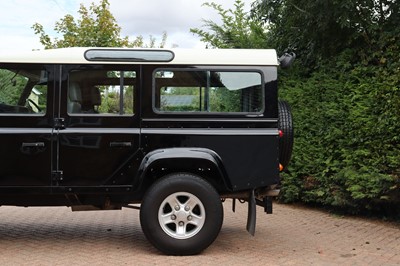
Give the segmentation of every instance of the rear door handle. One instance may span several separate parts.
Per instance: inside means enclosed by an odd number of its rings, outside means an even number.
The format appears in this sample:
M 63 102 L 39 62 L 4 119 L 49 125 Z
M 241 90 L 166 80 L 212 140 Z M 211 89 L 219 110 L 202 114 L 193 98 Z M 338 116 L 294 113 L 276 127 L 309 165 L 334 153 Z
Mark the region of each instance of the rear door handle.
M 33 147 L 37 147 L 37 148 L 41 147 L 45 147 L 45 146 L 44 142 L 39 142 L 25 143 L 26 142 L 22 143 L 22 148 Z
M 132 147 L 132 142 L 110 142 L 110 147 Z

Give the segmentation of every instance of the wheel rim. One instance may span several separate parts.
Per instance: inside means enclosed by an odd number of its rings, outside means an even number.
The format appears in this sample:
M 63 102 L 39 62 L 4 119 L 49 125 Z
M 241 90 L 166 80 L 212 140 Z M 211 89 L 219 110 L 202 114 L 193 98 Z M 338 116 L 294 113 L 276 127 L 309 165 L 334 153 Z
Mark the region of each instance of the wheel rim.
M 184 192 L 178 192 L 172 194 L 165 199 L 160 206 L 158 213 L 158 220 L 161 227 L 166 234 L 176 239 L 187 239 L 192 237 L 198 233 L 202 228 L 205 222 L 206 216 L 204 207 L 201 201 L 193 194 Z

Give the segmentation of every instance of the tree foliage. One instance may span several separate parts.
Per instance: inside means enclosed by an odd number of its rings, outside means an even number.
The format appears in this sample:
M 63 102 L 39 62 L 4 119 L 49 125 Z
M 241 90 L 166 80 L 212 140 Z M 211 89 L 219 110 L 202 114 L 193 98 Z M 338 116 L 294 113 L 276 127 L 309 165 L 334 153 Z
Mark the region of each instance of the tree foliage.
M 108 0 L 103 0 L 97 5 L 93 3 L 88 8 L 81 4 L 78 13 L 80 18 L 76 20 L 72 15 L 68 14 L 56 22 L 54 30 L 63 37 L 60 38 L 56 37 L 53 39 L 46 33 L 43 26 L 36 22 L 32 27 L 34 31 L 39 37 L 41 44 L 44 45 L 45 49 L 69 47 L 156 47 L 156 39 L 150 35 L 150 39 L 147 45 L 142 36 L 138 36 L 131 42 L 128 36 L 121 37 L 121 28 L 112 14 L 109 9 L 110 5 Z M 165 46 L 167 35 L 164 31 L 159 47 Z
M 220 16 L 222 20 L 222 26 L 210 20 L 203 20 L 204 24 L 203 27 L 209 29 L 207 30 L 196 28 L 189 29 L 191 32 L 200 36 L 202 41 L 210 48 L 265 48 L 265 41 L 267 32 L 267 28 L 260 20 L 250 17 L 250 14 L 244 11 L 244 3 L 240 0 L 236 0 L 234 5 L 236 9 L 230 9 L 226 10 L 220 5 L 210 2 L 203 3 L 203 6 L 214 9 Z
M 272 26 L 268 42 L 283 50 L 290 46 L 299 55 L 296 69 L 282 75 L 281 90 L 280 95 L 291 103 L 295 118 L 296 130 L 294 158 L 284 181 L 283 198 L 288 201 L 299 200 L 333 206 L 345 207 L 354 211 L 366 209 L 380 210 L 385 209 L 390 210 L 391 215 L 400 215 L 397 205 L 400 203 L 400 152 L 399 148 L 400 116 L 400 38 L 398 26 L 400 3 L 385 1 L 327 1 L 301 2 L 289 1 L 275 1 L 283 4 L 277 10 L 271 9 L 263 14 Z M 293 25 L 300 25 L 302 30 L 296 33 Z M 263 1 L 270 4 L 274 1 Z
M 8 70 L 2 69 L 0 69 L 0 103 L 4 103 L 12 105 L 17 105 L 18 103 L 19 98 L 26 84 L 26 80 L 17 74 Z
M 294 50 L 300 57 L 304 67 L 311 70 L 318 66 L 321 60 L 331 59 L 346 49 L 353 50 L 353 60 L 365 59 L 368 55 L 367 50 L 376 49 L 376 40 L 387 33 L 399 33 L 398 26 L 400 22 L 400 17 L 399 13 L 400 5 L 399 1 L 383 0 L 349 0 L 345 1 L 339 0 L 318 0 L 314 1 L 300 0 L 258 0 L 253 3 L 252 16 L 263 21 L 271 27 L 268 37 L 268 44 L 282 52 L 287 49 Z

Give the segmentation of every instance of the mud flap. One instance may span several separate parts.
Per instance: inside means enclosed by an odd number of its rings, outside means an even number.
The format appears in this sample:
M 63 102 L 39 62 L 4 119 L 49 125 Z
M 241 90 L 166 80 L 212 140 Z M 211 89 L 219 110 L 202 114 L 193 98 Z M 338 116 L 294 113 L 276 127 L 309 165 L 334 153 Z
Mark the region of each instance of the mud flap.
M 255 235 L 256 219 L 256 201 L 254 191 L 253 189 L 250 195 L 249 194 L 248 205 L 248 215 L 247 224 L 246 228 L 249 233 L 253 236 Z

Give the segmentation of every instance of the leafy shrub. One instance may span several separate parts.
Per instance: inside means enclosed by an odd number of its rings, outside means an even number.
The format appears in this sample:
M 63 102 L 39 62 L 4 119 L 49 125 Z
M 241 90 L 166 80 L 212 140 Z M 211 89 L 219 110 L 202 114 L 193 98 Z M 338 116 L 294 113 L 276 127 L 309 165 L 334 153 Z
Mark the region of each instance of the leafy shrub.
M 295 136 L 294 155 L 288 172 L 284 174 L 282 199 L 287 202 L 298 200 L 332 206 L 344 207 L 354 212 L 369 209 L 376 209 L 386 204 L 394 207 L 399 215 L 400 192 L 400 61 L 383 59 L 383 55 L 377 53 L 372 56 L 380 58 L 377 64 L 371 64 L 371 60 L 351 65 L 344 59 L 335 62 L 336 66 L 332 67 L 331 63 L 325 64 L 317 71 L 313 72 L 310 77 L 296 77 L 285 74 L 281 85 L 281 96 L 291 103 L 295 126 Z

